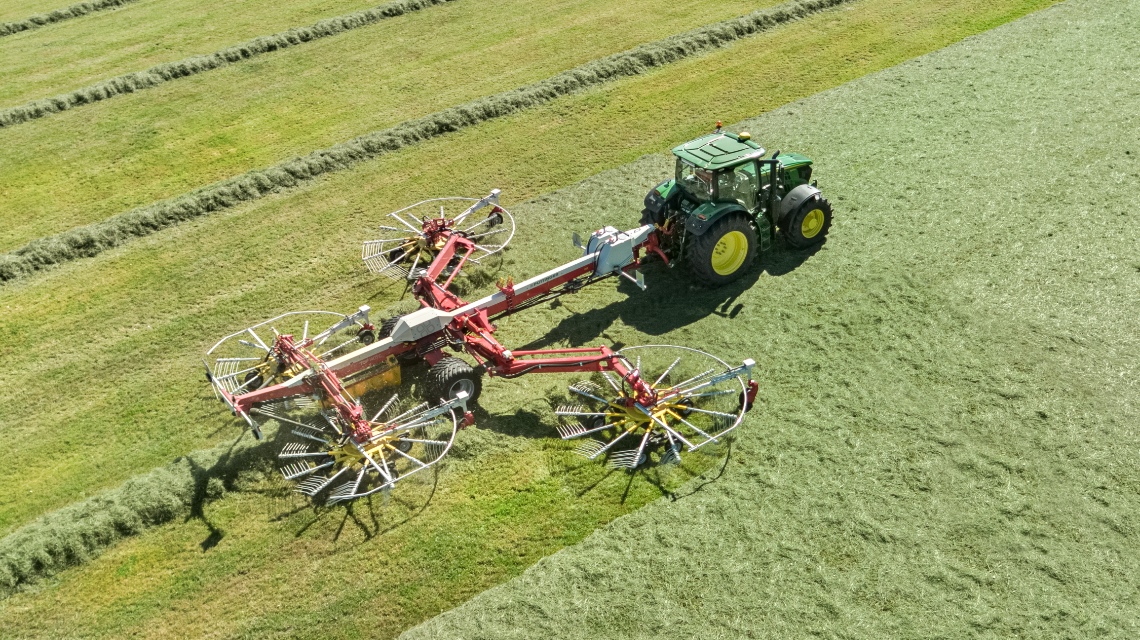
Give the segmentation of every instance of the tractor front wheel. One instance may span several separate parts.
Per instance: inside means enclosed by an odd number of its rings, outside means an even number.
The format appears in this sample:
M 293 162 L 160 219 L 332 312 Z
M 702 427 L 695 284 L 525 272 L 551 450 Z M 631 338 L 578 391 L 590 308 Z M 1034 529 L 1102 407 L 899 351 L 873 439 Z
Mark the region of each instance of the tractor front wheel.
M 833 213 L 829 201 L 821 196 L 807 201 L 785 218 L 781 226 L 785 239 L 790 246 L 798 249 L 807 248 L 823 242 L 831 226 Z
M 750 221 L 743 215 L 736 214 L 726 217 L 717 222 L 705 233 L 693 239 L 688 250 L 688 258 L 694 275 L 700 280 L 708 285 L 719 286 L 735 281 L 745 274 L 754 261 L 757 251 L 757 234 Z
M 460 391 L 466 392 L 468 396 L 468 403 L 476 401 L 481 391 L 482 379 L 478 372 L 465 361 L 459 358 L 451 357 L 444 357 L 429 369 L 427 380 L 427 386 L 428 400 L 434 403 L 455 398 Z

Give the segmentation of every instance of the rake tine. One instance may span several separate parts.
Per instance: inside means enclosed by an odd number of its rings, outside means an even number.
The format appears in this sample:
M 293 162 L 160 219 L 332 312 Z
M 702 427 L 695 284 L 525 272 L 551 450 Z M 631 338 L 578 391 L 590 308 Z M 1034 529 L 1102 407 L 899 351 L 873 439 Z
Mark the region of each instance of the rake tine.
M 608 423 L 594 428 L 586 429 L 582 427 L 583 431 L 569 435 L 562 435 L 562 439 L 567 440 L 587 435 L 605 430 L 605 429 L 618 426 L 616 423 L 612 424 Z M 562 429 L 558 428 L 561 434 Z
M 601 448 L 597 453 L 590 457 L 591 460 L 595 458 L 599 455 L 606 452 L 634 430 L 635 427 L 631 427 L 620 434 L 613 440 L 609 443 Z
M 369 422 L 376 422 L 378 418 L 394 404 L 398 399 L 398 394 L 394 394 L 376 413 L 373 417 Z
M 602 376 L 613 389 L 620 395 L 624 397 L 625 394 L 622 391 L 618 386 L 611 378 L 607 372 L 602 372 Z
M 326 440 L 323 438 L 315 436 L 311 434 L 300 431 L 296 429 L 294 429 L 290 432 L 294 435 L 321 443 L 322 444 L 327 444 Z
M 292 480 L 309 475 L 323 469 L 333 466 L 336 462 L 330 461 L 323 464 L 311 467 L 306 466 L 300 463 L 285 466 L 281 471 L 286 480 Z
M 661 383 L 676 366 L 681 360 L 679 356 L 657 379 L 652 386 L 655 387 Z
M 609 405 L 608 401 L 598 396 L 581 389 L 577 388 L 573 385 L 569 387 L 569 391 L 576 393 L 581 396 L 588 398 L 603 404 L 604 405 Z
M 581 442 L 574 450 L 575 453 L 591 460 L 595 457 L 599 449 L 603 448 L 603 443 L 593 439 L 589 439 Z
M 640 460 L 643 452 L 647 444 L 650 434 L 650 430 L 647 429 L 636 451 L 636 456 L 635 454 L 633 464 L 631 468 L 636 468 L 637 464 Z
M 311 497 L 323 490 L 339 477 L 345 473 L 350 468 L 346 467 L 342 467 L 339 471 L 325 479 L 311 489 L 311 492 L 301 491 Z

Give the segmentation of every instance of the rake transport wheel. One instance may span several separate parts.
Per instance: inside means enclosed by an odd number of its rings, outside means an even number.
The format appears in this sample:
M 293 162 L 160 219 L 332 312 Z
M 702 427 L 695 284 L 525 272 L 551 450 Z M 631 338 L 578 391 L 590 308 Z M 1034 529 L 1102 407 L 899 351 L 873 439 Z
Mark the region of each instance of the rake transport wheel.
M 478 372 L 472 366 L 462 359 L 448 356 L 443 358 L 429 369 L 427 379 L 427 394 L 429 401 L 434 402 L 453 399 L 461 391 L 468 395 L 468 402 L 475 402 L 481 393 L 482 379 Z
M 805 202 L 797 209 L 786 216 L 781 222 L 781 229 L 786 241 L 791 247 L 799 249 L 806 248 L 823 242 L 831 226 L 833 214 L 832 207 L 827 199 L 820 196 Z
M 757 234 L 751 223 L 743 214 L 730 214 L 717 222 L 705 233 L 694 238 L 688 250 L 688 257 L 692 271 L 699 280 L 711 286 L 721 286 L 732 282 L 743 276 L 754 261 L 757 251 Z
M 682 451 L 693 451 L 713 442 L 719 442 L 742 422 L 746 409 L 740 399 L 746 397 L 749 372 L 742 368 L 733 368 L 711 354 L 691 348 L 665 345 L 627 347 L 619 353 L 654 391 L 658 400 L 651 406 L 640 406 L 633 399 L 633 390 L 623 379 L 607 371 L 570 385 L 572 401 L 555 408 L 560 420 L 558 431 L 563 439 L 582 439 L 575 452 L 590 459 L 604 459 L 611 468 L 633 470 L 649 463 L 667 464 L 680 462 Z
M 350 431 L 334 412 L 317 410 L 267 413 L 268 417 L 278 421 L 289 437 L 278 454 L 284 479 L 296 483 L 296 491 L 328 504 L 352 500 L 391 488 L 398 482 L 429 468 L 443 458 L 453 444 L 462 410 L 448 405 L 432 408 L 426 403 L 406 408 L 394 394 L 377 408 L 364 412 L 370 419 L 371 433 L 361 436 Z
M 515 224 L 512 214 L 497 205 L 497 192 L 493 192 L 493 197 L 478 199 L 455 197 L 437 198 L 420 202 L 390 214 L 393 224 L 379 226 L 380 238 L 363 243 L 362 260 L 369 271 L 397 279 L 413 280 L 424 272 L 447 241 L 448 234 L 454 233 L 472 240 L 476 245 L 476 250 L 467 260 L 478 265 L 482 260 L 501 251 L 513 239 Z M 455 268 L 453 263 L 445 272 Z

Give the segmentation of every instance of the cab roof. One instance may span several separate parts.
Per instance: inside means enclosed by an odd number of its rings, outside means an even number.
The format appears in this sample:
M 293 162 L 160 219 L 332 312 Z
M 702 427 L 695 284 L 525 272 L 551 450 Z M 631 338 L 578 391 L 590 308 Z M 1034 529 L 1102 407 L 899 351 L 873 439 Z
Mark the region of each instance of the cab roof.
M 706 135 L 685 143 L 672 149 L 673 154 L 700 168 L 711 170 L 716 170 L 738 164 L 742 161 L 762 157 L 766 150 L 748 138 L 742 139 L 735 133 L 721 132 Z

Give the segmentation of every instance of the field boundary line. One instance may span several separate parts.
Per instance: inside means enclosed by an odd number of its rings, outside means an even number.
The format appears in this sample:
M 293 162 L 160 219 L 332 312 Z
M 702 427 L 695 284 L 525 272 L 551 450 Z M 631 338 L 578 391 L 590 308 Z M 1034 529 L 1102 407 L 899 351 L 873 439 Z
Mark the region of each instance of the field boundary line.
M 139 1 L 137 0 L 96 0 L 92 2 L 83 2 L 61 9 L 54 10 L 47 13 L 36 14 L 22 20 L 0 23 L 0 37 L 11 35 L 101 11 L 115 8 Z
M 296 46 L 427 8 L 453 2 L 457 0 L 396 0 L 370 8 L 320 20 L 308 26 L 296 27 L 266 36 L 261 36 L 211 53 L 191 56 L 177 61 L 158 64 L 145 70 L 116 76 L 63 94 L 31 101 L 22 105 L 0 110 L 0 128 L 12 126 L 84 105 L 88 105 L 117 96 L 151 88 L 173 80 L 188 77 L 250 59 L 260 55 Z M 137 0 L 106 0 L 110 2 L 133 2 Z
M 197 189 L 192 192 L 139 207 L 109 218 L 31 242 L 0 257 L 0 285 L 51 266 L 95 255 L 137 237 L 142 237 L 162 229 L 286 189 L 296 187 L 318 177 L 403 148 L 552 101 L 563 96 L 679 61 L 855 0 L 794 0 L 783 4 L 681 33 L 586 63 L 533 84 L 478 99 L 362 136 L 261 169 L 256 169 Z

